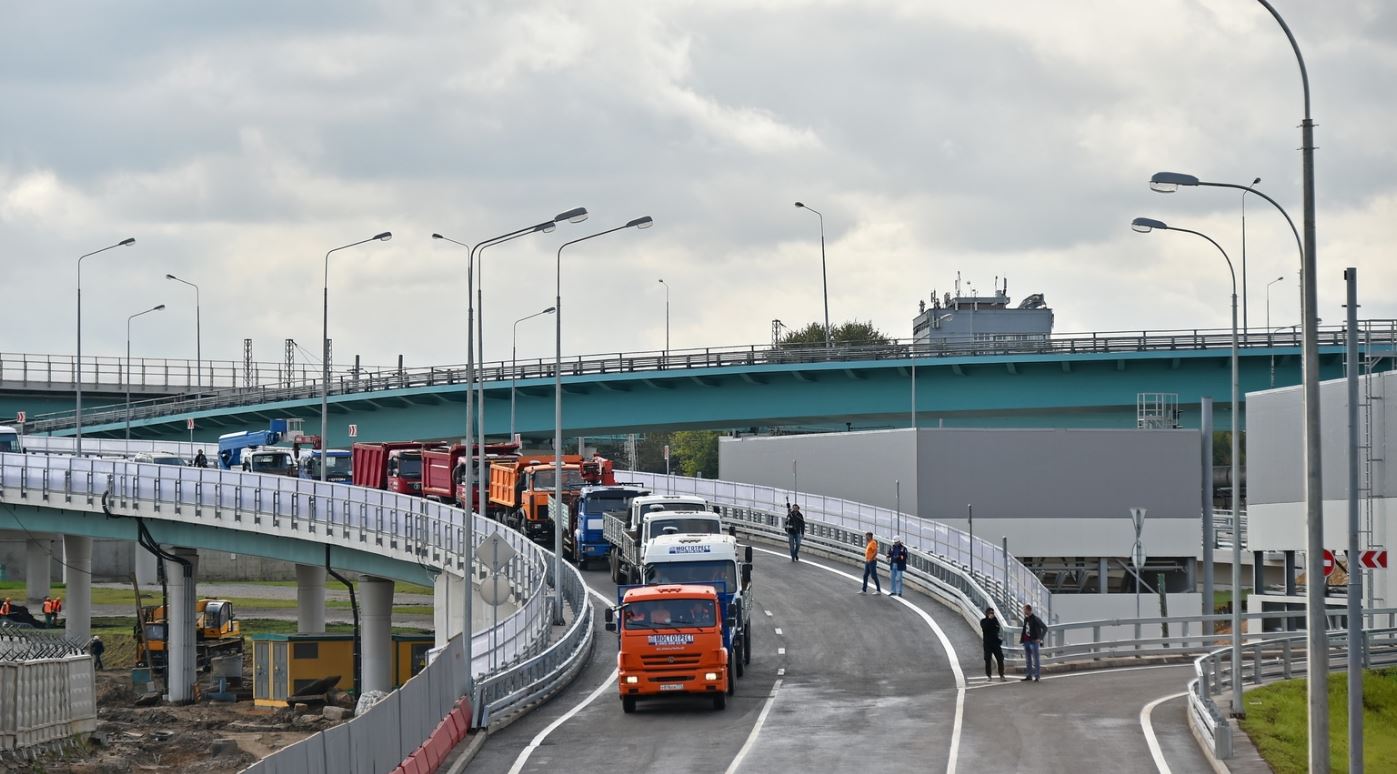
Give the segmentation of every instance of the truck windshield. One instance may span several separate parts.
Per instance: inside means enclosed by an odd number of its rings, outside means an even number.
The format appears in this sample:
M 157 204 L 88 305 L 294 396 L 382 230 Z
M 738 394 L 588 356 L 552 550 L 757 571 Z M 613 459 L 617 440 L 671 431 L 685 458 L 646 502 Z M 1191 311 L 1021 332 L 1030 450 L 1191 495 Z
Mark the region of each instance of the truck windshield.
M 283 473 L 290 466 L 290 457 L 288 453 L 265 453 L 263 454 L 252 454 L 250 461 L 250 471 L 260 473 Z
M 641 601 L 627 604 L 623 611 L 624 628 L 631 630 L 646 630 L 684 628 L 706 628 L 715 626 L 717 618 L 714 601 L 709 599 L 666 599 Z
M 714 560 L 710 561 L 668 562 L 647 565 L 645 572 L 646 584 L 670 584 L 699 583 L 719 581 L 724 583 L 727 590 L 737 590 L 736 570 L 734 561 Z
M 631 500 L 638 495 L 632 492 L 600 492 L 587 494 L 585 502 L 585 512 L 593 515 L 616 511 L 623 511 L 627 509 Z
M 549 468 L 533 472 L 533 490 L 555 489 L 555 469 Z M 580 470 L 564 468 L 563 488 L 578 488 L 584 484 Z
M 20 451 L 19 444 L 19 438 L 17 433 L 9 432 L 0 432 L 0 452 L 16 452 Z
M 663 511 L 688 511 L 705 510 L 704 506 L 695 503 L 683 502 L 674 502 L 672 503 L 650 503 L 643 506 L 643 512 L 647 513 Z
M 667 529 L 674 528 L 674 534 L 718 534 L 722 531 L 719 521 L 714 518 L 697 517 L 677 518 L 662 518 L 652 517 L 649 523 L 651 537 L 666 534 Z
M 398 476 L 405 478 L 420 478 L 422 474 L 422 461 L 420 456 L 404 456 L 399 458 L 398 465 Z

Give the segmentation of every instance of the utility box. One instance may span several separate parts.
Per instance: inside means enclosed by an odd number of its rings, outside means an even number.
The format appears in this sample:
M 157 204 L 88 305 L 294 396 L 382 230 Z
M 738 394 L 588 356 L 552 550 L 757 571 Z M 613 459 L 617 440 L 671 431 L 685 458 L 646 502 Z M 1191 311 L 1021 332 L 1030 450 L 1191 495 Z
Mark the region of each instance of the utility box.
M 334 675 L 341 677 L 335 687 L 346 692 L 356 692 L 354 681 L 353 635 L 347 634 L 259 634 L 253 636 L 253 696 L 255 705 L 265 707 L 285 707 L 287 699 L 315 681 Z

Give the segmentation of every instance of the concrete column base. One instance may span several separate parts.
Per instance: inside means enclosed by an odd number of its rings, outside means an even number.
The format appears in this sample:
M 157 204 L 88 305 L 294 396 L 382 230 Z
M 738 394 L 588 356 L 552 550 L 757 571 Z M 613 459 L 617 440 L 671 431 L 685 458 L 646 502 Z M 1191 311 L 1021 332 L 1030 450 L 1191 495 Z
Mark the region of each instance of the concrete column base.
M 360 628 L 362 685 L 361 692 L 371 690 L 392 691 L 391 625 L 394 581 L 363 575 L 358 585 L 361 610 L 361 624 Z
M 198 552 L 191 548 L 172 548 L 171 553 L 191 562 L 191 576 L 186 578 L 181 563 L 166 561 L 168 600 L 166 613 L 167 627 L 166 653 L 167 657 L 167 701 L 181 705 L 194 700 L 194 688 L 197 677 L 197 662 L 195 621 L 197 593 Z
M 158 569 L 159 558 L 133 541 L 131 545 L 133 553 L 132 567 L 137 582 L 143 592 L 158 585 Z
M 44 597 L 49 595 L 51 582 L 50 572 L 51 558 L 49 547 L 51 541 L 46 538 L 26 539 L 26 602 L 32 615 L 42 620 L 42 602 Z
M 443 572 L 437 576 L 434 582 L 434 592 L 433 607 L 435 642 L 436 647 L 445 646 L 450 638 L 460 634 L 464 603 L 463 595 L 464 583 L 462 578 Z
M 326 568 L 319 566 L 297 564 L 296 568 L 298 615 L 298 634 L 320 634 L 325 632 L 326 601 Z
M 91 635 L 91 582 L 92 538 L 67 534 L 64 538 L 67 583 L 64 614 L 66 635 L 74 640 L 87 641 Z

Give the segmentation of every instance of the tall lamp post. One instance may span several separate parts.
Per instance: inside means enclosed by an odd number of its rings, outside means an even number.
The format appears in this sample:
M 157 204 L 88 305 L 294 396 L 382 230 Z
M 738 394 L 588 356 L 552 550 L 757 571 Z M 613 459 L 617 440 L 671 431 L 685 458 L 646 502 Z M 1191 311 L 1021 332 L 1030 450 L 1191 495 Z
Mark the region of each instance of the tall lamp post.
M 1231 488 L 1233 555 L 1231 567 L 1232 603 L 1231 643 L 1232 686 L 1232 703 L 1234 716 L 1241 717 L 1246 714 L 1242 698 L 1242 681 L 1235 677 L 1241 674 L 1241 567 L 1242 548 L 1239 505 L 1240 475 L 1239 445 L 1240 429 L 1238 339 L 1238 301 L 1236 273 L 1230 258 L 1217 242 L 1203 233 L 1183 228 L 1171 227 L 1156 219 L 1137 217 L 1132 222 L 1132 228 L 1139 233 L 1148 233 L 1154 230 L 1170 230 L 1194 235 L 1206 240 L 1219 250 L 1227 263 L 1232 284 L 1231 305 L 1232 328 L 1231 341 Z
M 658 283 L 665 287 L 665 344 L 664 353 L 666 360 L 670 349 L 670 287 L 663 278 L 659 278 Z
M 127 238 L 117 243 L 80 256 L 77 261 L 76 304 L 77 308 L 76 331 L 76 359 L 74 366 L 76 454 L 80 457 L 82 453 L 82 372 L 82 328 L 81 315 L 82 309 L 81 276 L 82 260 L 117 247 L 129 246 L 135 243 L 135 238 Z
M 1242 301 L 1242 329 L 1244 339 L 1249 333 L 1248 294 L 1247 267 L 1246 230 L 1246 197 L 1249 191 L 1243 191 L 1241 195 L 1241 261 L 1242 279 L 1241 283 Z M 1257 176 L 1251 183 L 1252 188 L 1260 184 L 1261 178 Z
M 330 255 L 336 252 L 375 241 L 389 241 L 392 237 L 391 232 L 384 231 L 370 238 L 333 248 L 326 253 L 324 261 L 322 353 L 321 418 L 319 477 L 321 482 L 327 481 L 328 463 L 326 452 L 328 445 L 328 389 L 330 377 L 330 359 L 328 328 L 328 263 Z
M 200 295 L 199 286 L 192 282 L 180 278 L 172 274 L 166 274 L 166 279 L 176 281 L 194 288 L 196 295 L 196 386 L 202 392 L 202 370 L 201 347 L 201 326 Z
M 821 246 L 821 263 L 823 292 L 825 341 L 827 349 L 832 347 L 832 332 L 829 319 L 827 273 L 826 263 L 825 240 L 823 225 L 823 216 L 821 212 L 810 207 L 802 202 L 796 201 L 793 206 L 804 209 L 816 214 L 819 218 Z
M 129 442 L 131 426 L 131 337 L 131 323 L 134 319 L 153 312 L 164 310 L 165 304 L 161 304 L 128 316 L 126 326 L 126 371 L 124 380 L 126 385 L 125 416 L 125 440 Z
M 530 319 L 540 316 L 555 313 L 555 307 L 549 307 L 543 310 L 518 319 L 513 323 L 513 335 L 511 351 L 510 415 L 509 438 L 513 439 L 515 435 L 516 401 L 517 363 L 517 333 L 519 324 Z
M 555 361 L 554 365 L 555 409 L 554 460 L 555 486 L 554 502 L 560 510 L 563 502 L 562 425 L 561 350 L 561 258 L 563 250 L 568 246 L 630 228 L 646 229 L 654 225 L 651 216 L 642 216 L 617 227 L 598 232 L 563 243 L 557 250 L 555 265 Z M 553 620 L 555 624 L 563 623 L 563 604 L 561 588 L 562 556 L 562 527 L 564 520 L 556 513 L 549 513 L 553 516 L 555 536 Z
M 1269 293 L 1272 285 L 1276 283 L 1284 280 L 1284 274 L 1267 283 L 1266 288 L 1266 328 L 1268 348 L 1271 348 L 1271 340 L 1272 330 L 1270 325 L 1269 302 Z M 1270 357 L 1270 387 L 1275 387 L 1275 356 L 1273 351 Z

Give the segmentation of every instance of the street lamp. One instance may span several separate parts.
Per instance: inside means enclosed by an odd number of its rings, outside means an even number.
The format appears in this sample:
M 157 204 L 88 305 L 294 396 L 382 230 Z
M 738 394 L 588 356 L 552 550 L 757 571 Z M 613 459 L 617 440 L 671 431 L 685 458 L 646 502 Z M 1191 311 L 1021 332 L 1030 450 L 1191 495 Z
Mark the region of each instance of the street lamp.
M 1284 274 L 1267 283 L 1266 288 L 1266 323 L 1268 348 L 1271 347 L 1272 330 L 1270 325 L 1269 304 L 1269 294 L 1271 286 L 1278 282 L 1284 280 Z M 1270 387 L 1275 387 L 1275 356 L 1273 351 L 1270 357 Z
M 562 418 L 561 350 L 561 256 L 564 249 L 568 246 L 610 234 L 627 228 L 646 229 L 654 225 L 651 216 L 642 216 L 619 226 L 566 242 L 558 247 L 555 263 L 555 361 L 554 365 L 555 387 L 555 407 L 554 461 L 555 483 L 554 511 L 549 510 L 555 526 L 554 591 L 553 619 L 555 624 L 562 624 L 563 618 L 561 583 L 562 561 L 562 526 L 565 520 L 559 512 L 563 509 Z
M 76 339 L 76 360 L 74 365 L 76 454 L 80 457 L 82 453 L 82 353 L 82 332 L 81 315 L 82 309 L 81 286 L 81 268 L 83 259 L 87 258 L 117 247 L 129 246 L 135 243 L 135 238 L 127 238 L 117 243 L 80 256 L 77 261 L 77 267 L 76 300 L 77 304 Z
M 511 442 L 515 435 L 515 420 L 516 394 L 515 387 L 517 379 L 517 335 L 518 325 L 522 322 L 542 315 L 551 314 L 556 311 L 556 307 L 549 307 L 541 311 L 520 318 L 514 322 L 513 331 L 513 339 L 511 351 L 511 374 L 510 397 L 510 424 L 509 435 Z
M 180 278 L 172 274 L 166 274 L 166 279 L 176 281 L 194 288 L 196 293 L 196 377 L 198 390 L 202 391 L 201 331 L 201 319 L 199 285 Z
M 129 443 L 131 424 L 131 383 L 132 379 L 131 354 L 131 321 L 146 314 L 166 309 L 165 305 L 161 304 L 128 316 L 126 326 L 126 371 L 124 380 L 126 384 L 125 417 L 125 440 Z
M 1232 324 L 1231 345 L 1231 500 L 1233 524 L 1232 534 L 1233 552 L 1231 568 L 1232 602 L 1231 651 L 1233 714 L 1239 717 L 1246 715 L 1242 699 L 1242 681 L 1236 677 L 1241 674 L 1241 567 L 1242 547 L 1240 524 L 1240 468 L 1239 439 L 1240 435 L 1237 286 L 1236 273 L 1230 258 L 1217 242 L 1203 233 L 1183 228 L 1171 227 L 1159 220 L 1137 217 L 1131 222 L 1132 229 L 1140 233 L 1148 233 L 1153 230 L 1169 230 L 1196 235 L 1206 240 L 1219 250 L 1227 263 L 1232 284 L 1231 307 Z M 1212 575 L 1212 561 L 1208 561 L 1204 571 Z M 1213 540 L 1212 534 L 1204 534 L 1204 542 Z
M 822 213 L 797 200 L 793 206 L 804 209 L 816 214 L 819 218 L 821 245 L 821 261 L 824 307 L 825 339 L 827 349 L 832 347 L 831 337 L 832 333 L 829 320 L 828 301 L 828 291 L 825 246 L 825 239 L 823 225 L 823 217 Z
M 1242 248 L 1241 257 L 1242 280 L 1241 284 L 1242 296 L 1242 329 L 1244 339 L 1249 335 L 1248 295 L 1247 268 L 1246 233 L 1246 198 L 1248 191 L 1243 191 L 1241 197 L 1241 244 Z M 1261 177 L 1257 177 L 1251 183 L 1252 188 L 1261 182 Z
M 328 390 L 330 375 L 330 359 L 328 328 L 328 261 L 332 253 L 374 241 L 389 241 L 392 237 L 391 232 L 383 232 L 369 238 L 331 249 L 325 255 L 324 264 L 322 350 L 321 419 L 319 477 L 322 483 L 327 481 L 328 459 L 326 452 L 328 448 Z
M 670 347 L 670 287 L 663 278 L 659 278 L 658 283 L 664 286 L 665 292 L 665 358 L 667 358 Z

